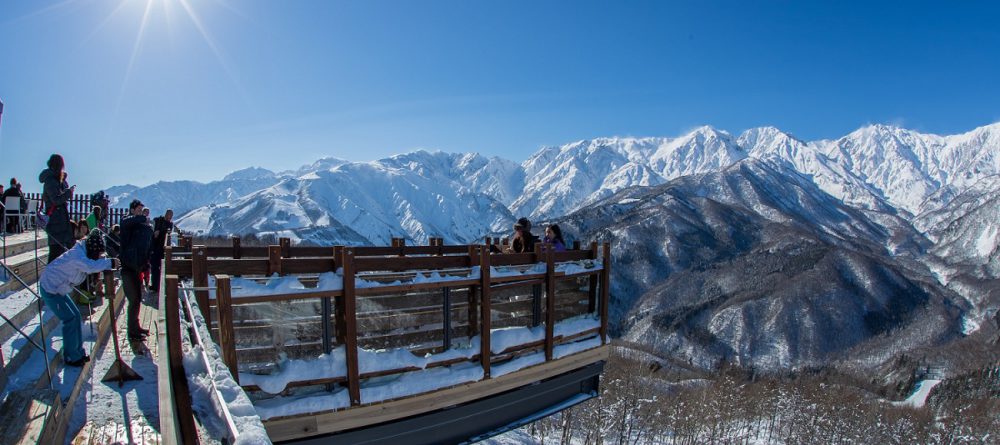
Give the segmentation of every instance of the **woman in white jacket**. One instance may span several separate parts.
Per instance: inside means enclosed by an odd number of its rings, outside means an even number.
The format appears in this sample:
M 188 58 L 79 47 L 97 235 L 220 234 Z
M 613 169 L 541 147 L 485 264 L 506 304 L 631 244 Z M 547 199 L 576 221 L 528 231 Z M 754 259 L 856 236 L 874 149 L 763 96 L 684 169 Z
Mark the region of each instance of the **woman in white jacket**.
M 89 359 L 82 347 L 81 312 L 69 295 L 77 285 L 84 281 L 88 275 L 117 267 L 117 260 L 102 258 L 105 248 L 103 234 L 98 230 L 93 230 L 86 239 L 78 242 L 70 249 L 48 264 L 42 274 L 40 281 L 41 296 L 46 306 L 53 310 L 63 323 L 63 356 L 66 364 L 70 366 L 83 366 Z

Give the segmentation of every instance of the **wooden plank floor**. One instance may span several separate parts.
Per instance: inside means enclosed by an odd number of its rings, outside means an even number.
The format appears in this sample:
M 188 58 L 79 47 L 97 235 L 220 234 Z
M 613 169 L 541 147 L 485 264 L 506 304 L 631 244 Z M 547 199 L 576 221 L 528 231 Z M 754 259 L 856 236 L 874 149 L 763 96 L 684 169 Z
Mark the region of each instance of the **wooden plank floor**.
M 150 405 L 140 409 L 133 400 L 121 397 L 128 401 L 128 411 L 133 414 L 128 425 L 124 424 L 123 415 L 119 414 L 115 419 L 89 418 L 70 443 L 74 445 L 133 444 L 153 445 L 162 443 L 158 424 L 150 424 L 149 419 L 155 419 L 158 423 L 158 412 L 150 413 Z M 139 360 L 157 360 L 158 348 L 156 340 L 157 328 L 156 320 L 158 311 L 153 305 L 157 304 L 155 295 L 145 296 L 139 315 L 141 326 L 150 330 L 150 335 L 145 342 L 130 342 L 126 336 L 125 304 L 118 320 L 119 346 L 123 361 L 136 367 Z M 146 387 L 151 384 L 155 389 L 157 376 L 156 372 L 145 371 L 138 371 L 144 380 L 142 384 Z M 118 389 L 117 383 L 99 383 L 107 371 L 107 367 L 103 369 L 95 369 L 94 384 L 107 385 L 114 390 Z M 112 338 L 108 338 L 107 353 L 113 354 Z M 129 389 L 130 382 L 125 382 L 125 390 Z M 73 435 L 75 431 L 70 431 L 69 435 Z M 153 399 L 158 396 L 154 392 Z

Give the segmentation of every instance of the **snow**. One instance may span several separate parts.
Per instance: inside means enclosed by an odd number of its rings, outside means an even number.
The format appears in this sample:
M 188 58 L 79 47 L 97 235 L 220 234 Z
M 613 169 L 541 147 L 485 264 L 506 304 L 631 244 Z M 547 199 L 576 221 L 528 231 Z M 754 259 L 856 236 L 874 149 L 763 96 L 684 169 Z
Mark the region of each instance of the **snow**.
M 369 379 L 363 382 L 361 389 L 362 403 L 372 403 L 426 392 L 463 383 L 477 381 L 483 379 L 483 371 L 478 363 L 462 362 L 448 366 L 426 369 L 427 364 L 458 358 L 470 359 L 479 352 L 479 336 L 471 338 L 468 345 L 437 354 L 428 354 L 420 358 L 405 349 L 381 350 L 358 349 L 360 374 L 412 367 L 418 370 Z M 276 394 L 283 392 L 289 382 L 346 376 L 345 350 L 342 345 L 329 354 L 325 354 L 315 359 L 285 360 L 269 375 L 240 374 L 240 383 L 258 385 L 265 393 Z M 345 408 L 350 405 L 346 393 L 342 390 L 337 392 L 306 393 L 274 397 L 256 402 L 257 412 L 263 419 Z M 491 331 L 491 339 L 498 339 L 503 348 L 491 348 L 494 353 L 511 346 L 544 338 L 544 325 L 534 328 L 499 329 Z M 545 362 L 544 350 L 523 356 L 492 367 L 490 375 L 497 377 Z M 570 335 L 598 327 L 600 322 L 591 316 L 581 316 L 558 323 L 554 329 L 555 335 Z M 554 347 L 554 357 L 559 358 L 602 345 L 599 336 Z
M 271 443 L 252 403 L 240 386 L 234 381 L 222 359 L 217 345 L 212 342 L 206 350 L 200 345 L 194 345 L 187 334 L 182 336 L 184 351 L 183 361 L 194 409 L 205 426 L 217 439 L 228 436 L 223 420 L 222 408 L 218 403 L 225 403 L 234 420 L 236 429 L 240 433 L 234 443 L 250 445 Z M 200 337 L 211 343 L 210 337 L 203 318 L 192 295 L 188 292 L 187 298 L 191 305 Z M 182 318 L 181 322 L 184 327 L 189 328 L 190 324 Z M 185 333 L 190 329 L 181 329 Z
M 264 375 L 240 372 L 240 383 L 247 385 L 256 385 L 269 394 L 278 394 L 285 390 L 290 382 L 340 377 L 347 376 L 345 348 L 341 346 L 328 353 L 313 359 L 286 359 L 280 362 L 275 370 L 268 374 Z M 470 339 L 467 345 L 452 348 L 441 353 L 418 356 L 403 348 L 387 350 L 371 350 L 358 348 L 359 373 L 364 374 L 396 369 L 414 368 L 425 369 L 429 364 L 461 358 L 470 359 L 480 351 L 480 336 L 475 336 Z M 491 331 L 491 351 L 496 354 L 507 348 L 544 339 L 545 331 L 544 324 L 534 328 L 520 327 L 495 329 Z M 599 327 L 599 320 L 589 315 L 584 315 L 565 320 L 555 325 L 554 336 L 568 336 Z
M 901 402 L 894 402 L 894 405 L 899 406 L 907 406 L 915 408 L 922 408 L 925 404 L 927 398 L 934 387 L 941 383 L 941 380 L 937 379 L 928 379 L 922 381 L 917 384 L 914 393 L 910 395 L 907 399 Z
M 972 319 L 967 316 L 963 316 L 962 321 L 962 333 L 967 336 L 979 330 L 980 324 L 976 321 Z

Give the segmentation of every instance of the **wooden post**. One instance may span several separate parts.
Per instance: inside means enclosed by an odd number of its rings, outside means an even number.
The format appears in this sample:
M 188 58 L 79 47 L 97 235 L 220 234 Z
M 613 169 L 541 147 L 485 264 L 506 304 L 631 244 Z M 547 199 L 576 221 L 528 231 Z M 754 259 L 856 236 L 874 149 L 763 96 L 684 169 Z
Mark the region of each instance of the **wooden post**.
M 573 250 L 580 250 L 581 248 L 581 243 L 579 240 L 575 240 L 573 243 L 572 251 Z
M 171 274 L 177 274 L 173 269 L 173 251 L 174 247 L 167 245 L 164 250 L 164 260 L 163 273 L 164 275 Z
M 233 236 L 232 239 L 232 250 L 233 248 L 232 257 L 234 259 L 241 259 L 241 238 L 238 236 Z
M 444 287 L 442 290 L 442 300 L 443 322 L 442 320 L 443 336 L 442 340 L 443 346 L 443 351 L 449 350 L 451 345 L 451 291 L 450 287 Z
M 171 391 L 182 437 L 181 443 L 198 443 L 196 427 L 194 423 L 193 406 L 188 389 L 185 371 L 183 365 L 183 358 L 181 334 L 178 280 L 177 275 L 166 275 L 165 280 L 165 289 L 164 306 L 166 326 L 168 361 Z
M 235 343 L 235 334 L 233 326 L 233 321 L 231 287 L 230 277 L 227 275 L 218 275 L 216 278 L 216 295 L 219 330 L 218 336 L 223 355 L 223 359 L 229 369 L 234 380 L 239 384 L 239 376 Z
M 345 300 L 342 293 L 342 295 L 335 298 L 334 302 L 335 338 L 337 343 L 343 345 L 346 341 L 346 331 L 345 327 L 346 323 L 344 304 Z M 345 249 L 344 246 L 335 246 L 334 248 L 335 262 L 335 272 L 337 267 L 343 267 L 343 253 Z
M 291 258 L 290 246 L 291 248 L 290 242 L 290 238 L 284 237 L 279 239 L 279 244 L 281 248 L 281 257 L 286 258 Z
M 508 250 L 509 246 L 509 242 L 510 242 L 509 238 L 503 238 L 501 242 L 502 247 L 501 250 L 502 252 L 506 252 Z
M 588 313 L 593 313 L 596 311 L 596 307 L 598 291 L 598 276 L 593 274 L 589 275 L 588 302 Z M 598 244 L 596 241 L 591 243 L 591 246 L 589 258 L 595 261 L 598 257 Z
M 343 252 L 343 266 L 344 271 L 343 284 L 343 290 L 345 329 L 345 355 L 347 371 L 349 396 L 351 406 L 357 406 L 361 404 L 360 395 L 359 364 L 358 362 L 355 290 L 354 253 L 352 248 L 345 248 Z
M 600 316 L 601 320 L 600 333 L 602 344 L 607 344 L 608 316 L 609 294 L 611 259 L 611 247 L 610 243 L 605 243 L 603 247 L 603 267 L 601 272 L 600 301 Z
M 206 288 L 208 285 L 207 256 L 207 247 L 199 245 L 192 248 L 192 271 L 193 285 L 197 288 Z M 207 290 L 196 290 L 195 295 L 201 312 L 205 320 L 207 329 L 211 332 L 211 314 L 209 302 L 209 294 Z
M 186 235 L 182 237 L 181 236 L 180 242 L 179 242 L 185 250 L 186 251 L 191 251 L 193 248 L 193 239 L 190 235 Z
M 491 362 L 491 349 L 490 345 L 491 321 L 490 262 L 490 255 L 488 247 L 484 246 L 480 248 L 480 255 L 481 275 L 480 280 L 481 298 L 480 307 L 481 321 L 480 340 L 481 346 L 480 359 L 484 374 L 484 379 L 490 378 Z
M 555 279 L 554 250 L 550 245 L 545 249 L 546 269 L 545 285 L 546 289 L 545 293 L 546 297 L 545 328 L 545 353 L 546 361 L 550 361 L 553 359 L 554 341 L 555 307 L 556 309 L 555 301 L 556 297 L 555 292 Z
M 473 285 L 469 287 L 467 299 L 468 302 L 467 315 L 468 322 L 467 327 L 467 333 L 469 337 L 473 337 L 478 331 L 478 318 L 477 295 L 480 287 Z M 469 245 L 468 248 L 469 261 L 470 267 L 475 267 L 479 262 L 478 252 L 475 245 Z
M 280 245 L 271 245 L 268 249 L 269 256 L 268 271 L 268 276 L 275 274 L 282 275 L 281 265 L 282 249 Z
M 399 252 L 398 256 L 402 257 L 405 256 L 405 247 L 406 245 L 405 238 L 399 238 L 398 241 Z

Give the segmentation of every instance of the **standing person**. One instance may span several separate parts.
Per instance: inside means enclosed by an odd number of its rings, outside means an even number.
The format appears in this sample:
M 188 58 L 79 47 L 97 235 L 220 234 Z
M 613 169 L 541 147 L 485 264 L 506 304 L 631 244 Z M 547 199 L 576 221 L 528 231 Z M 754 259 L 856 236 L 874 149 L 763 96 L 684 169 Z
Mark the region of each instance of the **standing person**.
M 170 232 L 174 229 L 172 221 L 173 213 L 172 209 L 168 209 L 163 216 L 154 218 L 153 229 L 153 237 L 152 254 L 150 259 L 151 269 L 151 289 L 155 292 L 159 292 L 161 265 L 164 255 L 165 244 Z
M 48 219 L 45 229 L 47 235 L 49 252 L 47 261 L 50 263 L 61 255 L 68 247 L 73 245 L 73 229 L 70 223 L 70 218 L 67 203 L 72 197 L 75 190 L 75 185 L 70 187 L 66 180 L 68 175 L 64 170 L 65 164 L 61 154 L 52 154 L 47 163 L 47 168 L 40 173 L 39 180 L 43 185 L 42 199 Z
M 39 283 L 40 296 L 46 306 L 59 317 L 63 324 L 63 357 L 67 366 L 81 366 L 90 360 L 82 347 L 81 330 L 81 314 L 79 309 L 69 296 L 75 286 L 83 282 L 87 275 L 116 268 L 118 261 L 101 257 L 105 251 L 104 236 L 98 231 L 92 231 L 85 240 L 77 243 L 70 249 L 49 263 L 43 271 Z
M 141 327 L 138 319 L 142 296 L 142 282 L 139 274 L 148 264 L 150 254 L 153 231 L 148 219 L 143 214 L 144 207 L 141 201 L 134 199 L 129 206 L 129 216 L 123 219 L 120 224 L 121 236 L 121 246 L 120 251 L 122 286 L 128 302 L 127 315 L 127 330 L 128 338 L 133 341 L 142 341 L 149 331 Z
M 551 224 L 545 228 L 545 236 L 543 241 L 547 244 L 551 244 L 556 252 L 562 252 L 566 251 L 565 242 L 562 235 L 560 227 L 556 224 Z
M 19 211 L 21 213 L 25 213 L 27 207 L 27 203 L 22 192 L 20 184 L 15 177 L 10 179 L 10 187 L 5 191 L 2 190 L 2 186 L 0 186 L 0 193 L 2 193 L 2 200 L 5 204 L 8 197 L 18 197 L 18 209 L 9 209 L 13 212 Z M 19 233 L 23 231 L 23 228 L 21 227 L 17 216 L 6 216 L 6 231 L 10 233 L 14 232 Z

